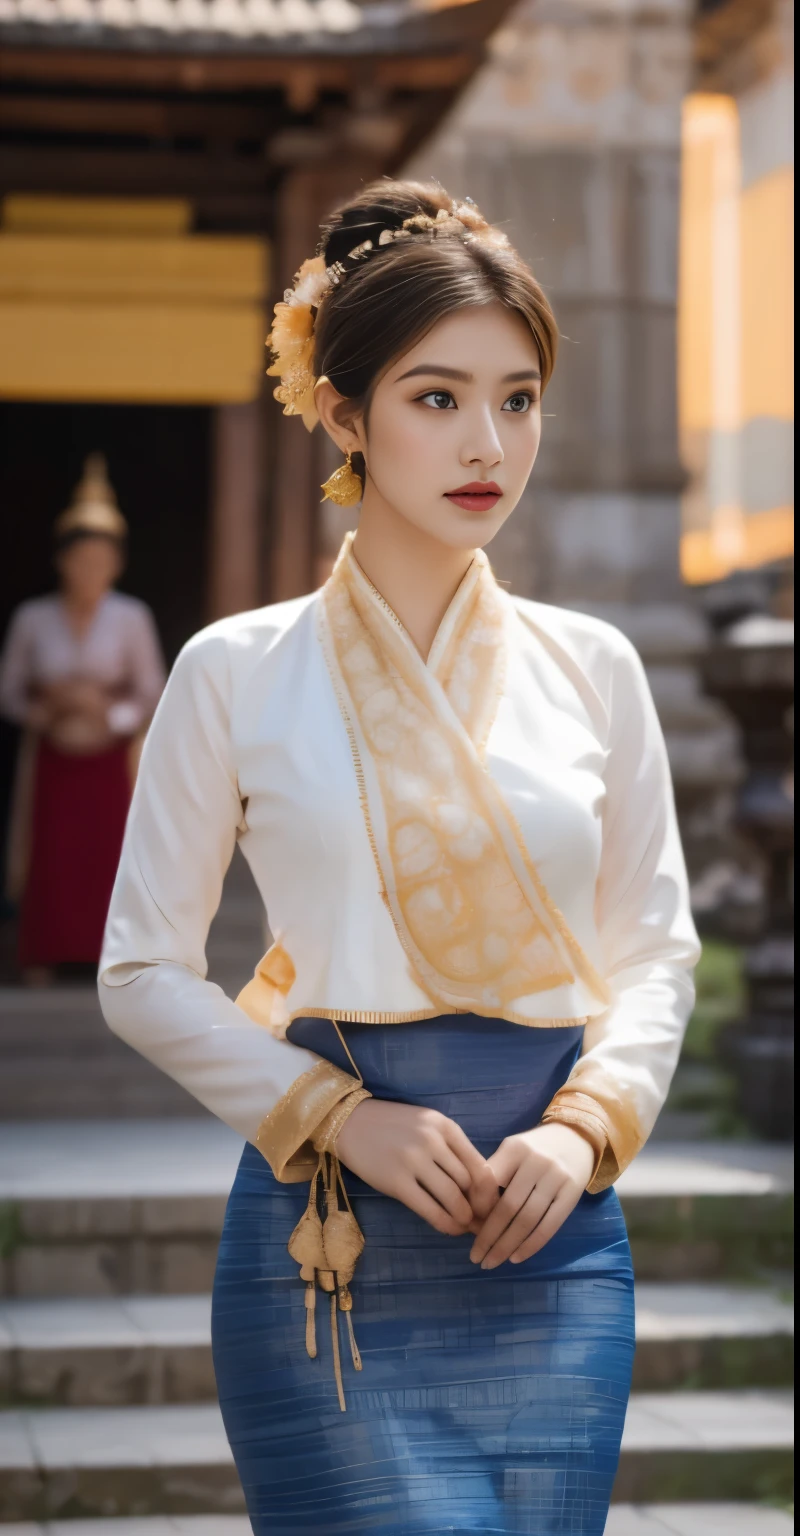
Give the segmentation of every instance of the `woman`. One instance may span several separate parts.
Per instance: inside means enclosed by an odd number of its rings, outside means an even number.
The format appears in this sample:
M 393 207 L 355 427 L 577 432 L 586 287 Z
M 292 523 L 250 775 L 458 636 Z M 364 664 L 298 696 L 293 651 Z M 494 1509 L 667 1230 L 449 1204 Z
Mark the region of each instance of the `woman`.
M 57 520 L 54 531 L 59 593 L 23 603 L 13 616 L 0 667 L 0 711 L 23 727 L 13 818 L 11 887 L 20 898 L 19 962 L 28 981 L 46 981 L 51 967 L 68 963 L 97 964 L 130 799 L 136 745 L 163 689 L 165 672 L 153 618 L 143 603 L 112 590 L 123 569 L 127 529 L 107 480 L 102 456 L 90 456 L 71 507 Z
M 222 1410 L 256 1534 L 522 1532 L 601 1536 L 617 1462 L 634 1349 L 631 1259 L 613 1182 L 649 1133 L 669 1083 L 692 998 L 691 970 L 697 956 L 664 746 L 641 664 L 623 636 L 597 620 L 506 596 L 482 551 L 515 507 L 534 464 L 557 337 L 552 313 L 530 270 L 472 204 L 454 204 L 440 188 L 381 182 L 338 211 L 277 313 L 271 338 L 282 403 L 312 426 L 317 415 L 347 460 L 325 489 L 340 502 L 363 497 L 359 526 L 321 592 L 213 626 L 180 657 L 146 745 L 101 964 L 102 1005 L 111 1026 L 248 1138 L 228 1207 L 214 1292 L 214 1353 Z M 205 936 L 237 838 L 264 896 L 276 942 L 235 1005 L 205 981 Z M 330 1327 L 318 1324 L 319 1292 L 329 1297 Z

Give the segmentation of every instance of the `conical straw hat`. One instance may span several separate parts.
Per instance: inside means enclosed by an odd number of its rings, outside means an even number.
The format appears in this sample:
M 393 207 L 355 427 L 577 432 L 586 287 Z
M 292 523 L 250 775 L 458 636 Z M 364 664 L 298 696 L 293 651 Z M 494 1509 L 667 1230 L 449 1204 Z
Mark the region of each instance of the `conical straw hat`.
M 128 529 L 126 521 L 118 509 L 115 493 L 108 479 L 105 456 L 99 453 L 92 453 L 86 459 L 82 476 L 76 488 L 69 508 L 57 518 L 54 529 L 56 537 L 60 539 L 66 535 L 77 531 L 107 536 L 122 540 L 126 537 Z

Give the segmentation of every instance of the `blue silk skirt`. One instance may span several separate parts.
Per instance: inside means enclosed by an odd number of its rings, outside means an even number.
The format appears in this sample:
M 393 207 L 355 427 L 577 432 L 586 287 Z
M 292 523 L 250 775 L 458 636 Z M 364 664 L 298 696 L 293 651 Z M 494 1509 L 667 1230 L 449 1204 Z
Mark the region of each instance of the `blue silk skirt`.
M 246 1146 L 227 1208 L 214 1287 L 213 1348 L 220 1403 L 255 1536 L 343 1536 L 347 1533 L 414 1536 L 457 1531 L 479 1536 L 603 1536 L 620 1447 L 634 1352 L 633 1276 L 624 1220 L 614 1189 L 584 1198 L 544 1250 L 522 1264 L 483 1271 L 468 1259 L 473 1238 L 439 1235 L 419 1217 L 343 1169 L 345 1183 L 366 1242 L 352 1285 L 353 1321 L 364 1370 L 354 1371 L 342 1319 L 341 1352 L 347 1412 L 339 1411 L 326 1298 L 318 1297 L 316 1360 L 306 1355 L 304 1285 L 285 1245 L 307 1204 L 308 1184 L 278 1184 L 260 1153 Z M 534 1126 L 580 1054 L 580 1028 L 534 1028 L 460 1015 L 410 1024 L 341 1026 L 366 1085 L 376 1097 L 434 1107 L 457 1122 L 486 1156 L 508 1135 Z M 298 1019 L 290 1026 L 289 1038 L 352 1071 L 330 1020 Z

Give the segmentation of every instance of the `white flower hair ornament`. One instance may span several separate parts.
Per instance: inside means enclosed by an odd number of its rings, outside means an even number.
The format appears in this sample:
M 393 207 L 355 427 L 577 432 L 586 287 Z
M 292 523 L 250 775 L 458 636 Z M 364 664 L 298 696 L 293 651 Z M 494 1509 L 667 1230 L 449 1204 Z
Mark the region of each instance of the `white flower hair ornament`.
M 323 254 L 305 260 L 296 275 L 293 288 L 285 290 L 283 299 L 275 305 L 273 323 L 267 342 L 274 358 L 266 374 L 280 378 L 273 397 L 282 404 L 284 415 L 301 417 L 308 431 L 313 431 L 318 421 L 314 392 L 317 381 L 313 371 L 315 316 L 328 293 L 347 275 L 347 268 L 340 260 L 327 267 Z M 409 217 L 398 230 L 384 229 L 378 237 L 377 246 L 383 247 L 401 239 L 422 235 L 432 238 L 442 235 L 458 236 L 463 239 L 479 239 L 484 243 L 501 247 L 509 245 L 506 236 L 486 223 L 470 204 L 458 204 L 450 211 L 441 208 L 435 217 L 422 213 Z M 375 248 L 375 242 L 366 239 L 348 253 L 346 260 L 361 260 Z

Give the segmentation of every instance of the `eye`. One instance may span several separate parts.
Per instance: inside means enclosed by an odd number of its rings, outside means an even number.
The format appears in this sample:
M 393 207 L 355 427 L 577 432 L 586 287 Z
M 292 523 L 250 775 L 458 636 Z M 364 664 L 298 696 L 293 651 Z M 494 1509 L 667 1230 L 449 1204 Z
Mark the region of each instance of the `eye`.
M 457 409 L 453 395 L 449 391 L 439 390 L 434 390 L 426 393 L 418 398 L 419 403 L 424 403 L 433 409 L 438 410 Z
M 503 406 L 503 410 L 518 414 L 523 414 L 527 413 L 535 402 L 532 395 L 526 391 L 518 392 L 509 397 Z

